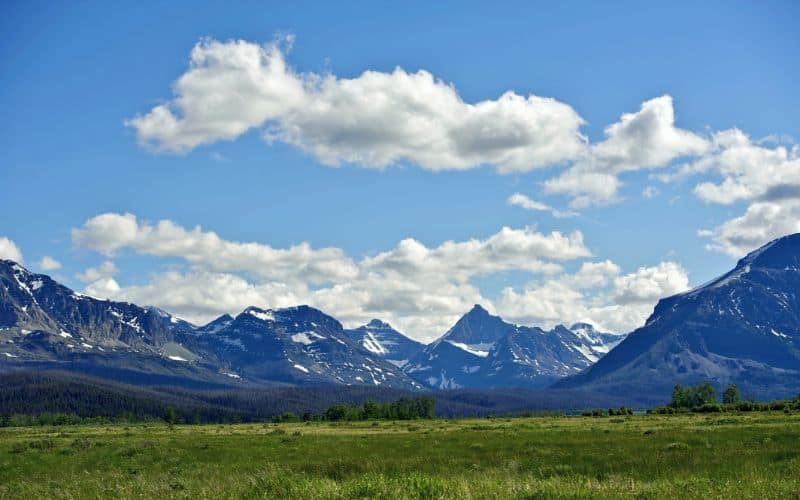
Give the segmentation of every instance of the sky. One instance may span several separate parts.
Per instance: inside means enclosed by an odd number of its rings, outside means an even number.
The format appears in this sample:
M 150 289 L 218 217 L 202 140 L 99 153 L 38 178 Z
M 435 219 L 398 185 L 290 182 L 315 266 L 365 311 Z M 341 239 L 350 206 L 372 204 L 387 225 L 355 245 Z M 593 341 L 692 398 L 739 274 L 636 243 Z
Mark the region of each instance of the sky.
M 607 331 L 627 332 L 642 324 L 659 298 L 681 292 L 727 271 L 747 252 L 776 237 L 800 231 L 800 113 L 798 2 L 675 2 L 649 6 L 639 2 L 406 2 L 237 2 L 233 5 L 174 1 L 119 4 L 104 2 L 5 2 L 0 9 L 0 214 L 0 254 L 90 295 L 158 306 L 198 324 L 252 305 L 268 308 L 306 303 L 325 310 L 350 327 L 381 317 L 412 337 L 428 342 L 439 336 L 476 302 L 515 323 L 544 326 L 588 321 Z

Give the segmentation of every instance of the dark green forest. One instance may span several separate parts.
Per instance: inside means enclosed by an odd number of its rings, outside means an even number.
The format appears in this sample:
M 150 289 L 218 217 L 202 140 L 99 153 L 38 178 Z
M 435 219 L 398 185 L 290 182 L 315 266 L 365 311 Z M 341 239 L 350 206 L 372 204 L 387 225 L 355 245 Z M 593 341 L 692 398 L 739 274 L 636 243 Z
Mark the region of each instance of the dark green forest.
M 322 415 L 329 411 L 328 419 L 358 420 L 355 409 L 371 418 L 406 419 L 410 412 L 397 401 L 419 401 L 422 395 L 435 404 L 436 415 L 446 418 L 495 416 L 543 413 L 565 408 L 577 411 L 602 405 L 622 405 L 621 400 L 577 391 L 536 391 L 516 389 L 488 390 L 459 390 L 430 393 L 414 393 L 400 390 L 366 386 L 328 386 L 306 387 L 278 386 L 272 388 L 196 390 L 167 386 L 146 387 L 118 383 L 68 372 L 44 371 L 0 373 L 0 422 L 9 425 L 118 421 L 126 422 L 163 420 L 170 408 L 177 421 L 185 423 L 227 423 L 272 421 L 289 412 L 300 419 L 305 415 Z M 385 403 L 395 403 L 394 408 Z

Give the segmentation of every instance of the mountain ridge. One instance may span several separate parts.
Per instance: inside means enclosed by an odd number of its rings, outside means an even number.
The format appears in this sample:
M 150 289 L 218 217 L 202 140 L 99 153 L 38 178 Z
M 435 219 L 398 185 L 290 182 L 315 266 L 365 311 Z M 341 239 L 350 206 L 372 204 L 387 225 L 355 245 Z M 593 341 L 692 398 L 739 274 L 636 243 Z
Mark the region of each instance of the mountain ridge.
M 458 320 L 446 333 L 426 347 L 403 368 L 407 374 L 425 386 L 438 389 L 513 387 L 539 388 L 545 387 L 561 377 L 577 373 L 601 357 L 608 349 L 599 335 L 593 327 L 576 332 L 559 325 L 548 331 L 539 328 L 512 324 L 490 313 L 482 306 L 476 305 Z
M 760 398 L 775 398 L 793 396 L 800 390 L 800 300 L 797 293 L 800 288 L 800 234 L 792 234 L 770 242 L 740 259 L 732 270 L 696 288 L 660 300 L 643 326 L 635 330 L 604 358 L 580 374 L 557 382 L 554 387 L 593 389 L 616 393 L 641 390 L 665 392 L 676 383 L 688 384 L 709 381 L 721 386 L 736 382 L 744 394 Z

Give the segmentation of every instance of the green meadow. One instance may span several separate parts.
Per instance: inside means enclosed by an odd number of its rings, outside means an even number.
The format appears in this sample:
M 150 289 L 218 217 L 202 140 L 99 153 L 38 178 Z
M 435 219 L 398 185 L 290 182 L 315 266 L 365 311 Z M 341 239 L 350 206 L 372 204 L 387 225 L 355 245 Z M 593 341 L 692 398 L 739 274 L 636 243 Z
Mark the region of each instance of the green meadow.
M 157 424 L 0 428 L 0 498 L 528 498 L 678 498 L 797 498 L 800 494 L 800 413 L 763 412 L 743 414 L 703 414 L 608 417 L 540 417 L 507 419 L 439 420 L 321 423 L 205 425 L 178 425 Z

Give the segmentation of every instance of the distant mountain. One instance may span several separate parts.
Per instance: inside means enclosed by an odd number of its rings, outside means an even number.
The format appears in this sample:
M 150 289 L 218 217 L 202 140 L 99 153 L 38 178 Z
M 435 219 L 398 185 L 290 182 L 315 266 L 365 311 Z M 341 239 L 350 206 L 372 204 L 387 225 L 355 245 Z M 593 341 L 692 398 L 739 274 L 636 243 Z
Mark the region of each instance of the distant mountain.
M 365 350 L 374 355 L 382 358 L 396 366 L 402 368 L 413 357 L 423 349 L 425 345 L 407 337 L 393 328 L 389 324 L 377 319 L 373 319 L 367 324 L 356 329 L 346 330 L 348 336 Z
M 793 234 L 771 242 L 741 259 L 732 271 L 696 289 L 660 300 L 644 326 L 636 330 L 607 355 L 583 373 L 559 382 L 556 387 L 576 387 L 621 394 L 633 391 L 661 394 L 662 399 L 668 399 L 672 386 L 677 383 L 689 384 L 712 380 L 719 386 L 736 383 L 745 395 L 766 398 L 795 396 L 800 390 L 800 234 Z
M 259 381 L 276 381 L 301 384 L 322 383 L 382 385 L 397 388 L 412 389 L 420 387 L 394 365 L 376 355 L 366 352 L 347 335 L 339 321 L 308 305 L 272 310 L 249 307 L 234 318 L 222 317 L 200 329 L 197 341 L 207 351 L 213 352 L 224 366 L 228 375 Z
M 575 331 L 559 326 L 549 331 L 545 331 L 539 328 L 514 325 L 488 313 L 483 307 L 476 305 L 439 339 L 427 346 L 403 367 L 406 373 L 427 387 L 441 389 L 470 388 L 513 387 L 542 388 L 562 377 L 578 373 L 608 352 L 610 343 L 618 341 L 618 336 L 596 332 L 590 325 L 580 324 Z
M 83 353 L 127 350 L 161 356 L 165 348 L 176 340 L 175 332 L 192 326 L 155 308 L 143 308 L 130 303 L 101 300 L 77 293 L 59 284 L 47 276 L 32 273 L 12 261 L 0 260 L 0 325 L 6 345 L 4 355 L 8 358 L 29 356 L 31 351 L 43 354 L 48 350 L 54 354 L 65 352 Z
M 213 384 L 224 381 L 224 377 L 215 371 L 212 356 L 191 352 L 193 326 L 156 308 L 139 306 L 130 303 L 101 300 L 74 292 L 44 275 L 32 273 L 14 261 L 0 260 L 0 363 L 11 365 L 33 363 L 41 367 L 58 367 L 79 371 L 103 369 L 147 374 L 150 379 L 178 380 L 189 379 Z
M 197 327 L 155 307 L 141 307 L 131 303 L 101 300 L 74 292 L 44 275 L 34 274 L 15 262 L 0 259 L 0 370 L 13 366 L 63 369 L 118 379 L 195 386 L 199 383 L 225 385 L 290 383 L 295 384 L 323 383 L 380 385 L 413 390 L 420 387 L 397 367 L 380 357 L 366 353 L 347 336 L 338 321 L 315 309 L 305 306 L 272 311 L 250 307 L 235 318 L 225 315 L 202 327 Z
M 226 327 L 235 320 L 230 314 L 224 314 L 215 319 L 207 324 L 200 327 L 196 328 L 196 334 L 214 334 L 218 332 Z

